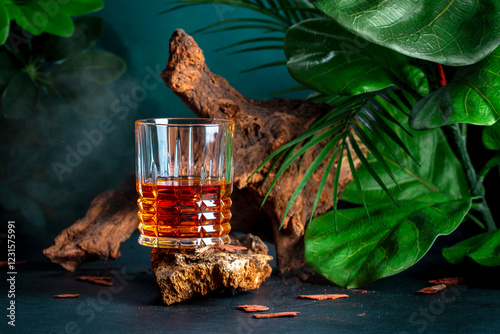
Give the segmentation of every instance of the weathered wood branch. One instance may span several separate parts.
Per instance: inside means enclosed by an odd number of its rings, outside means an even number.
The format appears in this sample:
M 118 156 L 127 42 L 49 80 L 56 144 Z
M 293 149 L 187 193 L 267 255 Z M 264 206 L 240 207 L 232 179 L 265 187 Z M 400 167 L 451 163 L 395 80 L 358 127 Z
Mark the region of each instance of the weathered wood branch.
M 137 197 L 135 189 L 135 174 L 130 173 L 117 189 L 105 191 L 97 196 L 92 202 L 85 216 L 63 231 L 56 237 L 54 245 L 44 250 L 43 254 L 53 262 L 59 264 L 64 268 L 73 272 L 79 266 L 87 262 L 99 260 L 109 261 L 117 259 L 121 255 L 119 251 L 120 243 L 128 239 L 134 230 L 136 230 L 139 222 L 137 214 Z
M 162 77 L 169 88 L 199 117 L 232 118 L 236 122 L 234 152 L 235 188 L 232 211 L 233 217 L 231 224 L 234 230 L 252 231 L 244 226 L 264 221 L 271 225 L 277 250 L 277 261 L 280 272 L 296 269 L 304 265 L 304 252 L 303 237 L 306 224 L 309 220 L 312 204 L 325 166 L 320 166 L 300 195 L 285 220 L 281 231 L 279 225 L 289 199 L 307 168 L 299 169 L 299 163 L 294 164 L 282 175 L 263 208 L 264 215 L 256 209 L 262 200 L 269 184 L 262 185 L 269 168 L 269 164 L 249 179 L 248 178 L 257 167 L 272 152 L 304 132 L 313 122 L 330 110 L 331 106 L 301 100 L 277 99 L 262 101 L 246 98 L 237 91 L 222 77 L 212 73 L 206 65 L 203 53 L 192 37 L 181 30 L 175 30 L 170 41 L 170 56 Z M 64 231 L 56 238 L 55 245 L 44 251 L 45 255 L 68 270 L 73 270 L 83 263 L 97 259 L 112 260 L 119 256 L 119 244 L 128 238 L 137 225 L 135 183 L 131 177 L 120 189 L 104 193 L 95 198 L 86 216 Z M 317 207 L 316 214 L 322 214 L 332 206 L 333 179 L 334 167 Z M 342 166 L 339 188 L 340 193 L 352 178 L 346 161 Z M 318 154 L 323 146 L 318 145 L 306 154 L 303 165 L 308 166 Z
M 234 166 L 235 174 L 234 183 L 236 187 L 249 189 L 257 201 L 262 201 L 268 187 L 261 187 L 270 166 L 265 167 L 250 179 L 248 179 L 253 172 L 267 156 L 280 147 L 304 132 L 312 123 L 332 108 L 326 104 L 318 104 L 301 100 L 277 99 L 262 101 L 246 98 L 237 91 L 221 76 L 211 73 L 206 64 L 203 52 L 192 38 L 179 28 L 173 34 L 170 40 L 170 56 L 166 68 L 162 73 L 162 77 L 169 88 L 199 117 L 224 118 L 231 118 L 236 122 L 235 137 Z M 284 221 L 283 228 L 279 229 L 280 222 L 291 195 L 305 173 L 306 168 L 299 169 L 298 162 L 287 170 L 280 179 L 263 208 L 272 221 L 274 234 L 274 239 L 277 249 L 277 263 L 281 272 L 301 267 L 304 263 L 303 244 L 303 237 L 306 224 L 309 220 L 315 195 L 325 167 L 321 166 L 301 193 Z M 315 214 L 323 213 L 332 207 L 333 177 L 329 177 Z M 341 193 L 352 177 L 347 163 L 343 163 L 340 178 L 339 190 Z M 323 146 L 319 145 L 305 155 L 304 166 L 309 166 Z

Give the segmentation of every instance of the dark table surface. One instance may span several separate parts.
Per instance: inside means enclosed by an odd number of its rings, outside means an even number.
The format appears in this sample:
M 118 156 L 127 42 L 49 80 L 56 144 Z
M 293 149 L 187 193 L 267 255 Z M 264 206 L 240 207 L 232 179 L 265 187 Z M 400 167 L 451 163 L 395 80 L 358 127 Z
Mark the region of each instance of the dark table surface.
M 44 258 L 36 247 L 26 244 L 18 260 L 28 260 L 26 264 L 16 266 L 16 327 L 7 325 L 8 287 L 6 283 L 8 269 L 2 268 L 1 306 L 3 313 L 0 328 L 1 333 L 266 333 L 496 333 L 500 333 L 500 274 L 497 268 L 482 268 L 472 263 L 455 266 L 448 265 L 438 253 L 443 243 L 434 246 L 424 259 L 408 270 L 398 275 L 374 282 L 364 289 L 354 290 L 343 289 L 316 277 L 303 281 L 296 276 L 281 277 L 274 273 L 256 290 L 231 294 L 224 291 L 170 306 L 162 306 L 159 293 L 154 283 L 149 262 L 150 249 L 137 245 L 135 235 L 121 246 L 122 257 L 115 262 L 86 264 L 74 273 L 67 272 Z M 468 282 L 433 295 L 416 295 L 415 291 L 428 285 L 425 280 L 455 275 L 467 276 Z M 255 319 L 249 314 L 235 308 L 244 304 L 258 304 L 270 306 L 270 312 L 299 311 L 299 315 L 293 318 Z M 82 275 L 107 275 L 116 277 L 112 287 L 91 284 L 73 279 Z M 299 294 L 319 294 L 323 293 L 347 293 L 350 298 L 322 301 L 300 300 L 295 297 Z M 54 299 L 53 294 L 80 293 L 79 298 Z

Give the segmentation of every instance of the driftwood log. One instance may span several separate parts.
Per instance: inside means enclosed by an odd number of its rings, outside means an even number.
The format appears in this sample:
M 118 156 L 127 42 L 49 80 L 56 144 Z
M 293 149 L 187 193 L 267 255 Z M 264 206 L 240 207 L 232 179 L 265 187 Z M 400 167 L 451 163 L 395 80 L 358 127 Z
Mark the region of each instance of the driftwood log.
M 130 173 L 117 189 L 105 191 L 97 196 L 91 203 L 86 215 L 64 230 L 56 237 L 54 245 L 44 250 L 43 254 L 53 262 L 59 264 L 67 270 L 73 271 L 81 265 L 88 262 L 99 260 L 108 261 L 115 260 L 121 255 L 119 251 L 120 243 L 128 239 L 138 225 L 137 208 L 137 197 L 135 187 L 135 174 Z
M 190 250 L 164 249 L 156 248 L 152 250 L 151 259 L 153 275 L 161 294 L 163 302 L 168 305 L 186 300 L 196 296 L 203 296 L 215 290 L 226 289 L 233 291 L 245 291 L 259 288 L 266 278 L 271 275 L 272 269 L 268 262 L 272 260 L 271 256 L 267 255 L 268 249 L 261 239 L 251 234 L 238 237 L 231 236 L 231 245 L 240 246 L 247 249 L 232 251 L 222 250 L 211 247 L 207 247 L 194 251 Z
M 162 73 L 162 77 L 168 87 L 199 117 L 224 118 L 231 118 L 235 121 L 234 176 L 235 193 L 232 197 L 233 201 L 231 224 L 234 230 L 249 232 L 247 225 L 252 224 L 259 226 L 272 225 L 273 237 L 277 252 L 277 265 L 281 273 L 302 267 L 304 263 L 304 250 L 303 237 L 306 224 L 310 218 L 312 204 L 325 166 L 320 166 L 300 195 L 284 221 L 283 227 L 279 229 L 280 222 L 290 197 L 305 172 L 306 168 L 299 169 L 299 163 L 294 164 L 283 174 L 263 207 L 263 214 L 256 209 L 262 200 L 270 183 L 261 185 L 268 172 L 269 164 L 249 179 L 252 173 L 269 154 L 305 131 L 312 123 L 332 108 L 326 104 L 318 104 L 302 100 L 274 99 L 267 101 L 254 100 L 243 96 L 237 91 L 222 77 L 210 72 L 205 63 L 203 52 L 192 38 L 179 28 L 173 34 L 170 40 L 170 55 L 166 68 Z M 75 261 L 73 256 L 84 252 L 86 260 L 101 259 L 113 259 L 116 252 L 111 256 L 97 255 L 85 247 L 90 241 L 83 242 L 84 239 L 97 238 L 96 234 L 105 233 L 103 228 L 96 225 L 117 224 L 128 225 L 122 229 L 123 237 L 107 241 L 109 250 L 118 248 L 120 242 L 129 237 L 133 229 L 128 227 L 137 223 L 135 215 L 136 207 L 130 203 L 124 203 L 123 212 L 129 218 L 118 221 L 111 217 L 110 221 L 94 216 L 91 209 L 84 218 L 76 222 L 75 225 L 94 219 L 94 224 L 86 224 L 96 231 L 70 227 L 64 231 L 56 238 L 56 244 L 44 252 L 47 257 L 71 270 L 76 265 L 86 261 Z M 315 215 L 325 213 L 332 205 L 333 181 L 334 167 L 317 207 Z M 340 173 L 339 194 L 352 178 L 347 162 L 344 162 Z M 317 155 L 323 146 L 318 144 L 305 155 L 304 166 L 308 166 Z M 82 236 L 79 243 L 74 242 L 73 230 L 80 234 L 87 233 L 86 237 Z M 63 265 L 63 258 L 71 259 L 72 265 Z M 111 206 L 105 202 L 101 202 L 101 211 Z M 354 164 L 359 165 L 357 159 Z

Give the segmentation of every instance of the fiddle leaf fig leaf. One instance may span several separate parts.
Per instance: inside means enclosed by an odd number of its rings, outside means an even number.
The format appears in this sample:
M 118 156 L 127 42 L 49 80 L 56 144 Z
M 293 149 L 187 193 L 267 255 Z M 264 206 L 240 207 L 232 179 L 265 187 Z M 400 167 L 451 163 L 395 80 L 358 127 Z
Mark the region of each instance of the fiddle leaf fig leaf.
M 439 193 L 432 193 L 407 201 L 400 201 L 400 207 L 396 208 L 390 202 L 369 206 L 371 222 L 363 208 L 339 210 L 336 228 L 333 222 L 333 212 L 331 211 L 313 220 L 308 226 L 305 237 L 305 251 L 307 263 L 328 279 L 341 286 L 351 288 L 360 287 L 378 279 L 396 274 L 412 266 L 425 255 L 438 236 L 450 234 L 458 227 L 471 206 L 471 198 L 454 200 L 448 200 Z
M 453 264 L 461 263 L 465 257 L 469 257 L 477 263 L 486 266 L 500 266 L 500 229 L 497 230 L 480 234 L 460 242 L 451 247 L 442 249 L 442 254 L 447 261 Z
M 498 120 L 496 123 L 490 126 L 484 128 L 482 134 L 482 140 L 485 147 L 490 150 L 500 150 L 500 123 Z
M 391 1 L 369 0 L 318 0 L 313 3 L 320 10 L 347 29 L 369 41 L 394 50 L 409 56 L 443 64 L 457 66 L 469 65 L 479 61 L 495 49 L 500 43 L 500 5 L 497 1 L 485 0 L 470 1 L 466 0 L 439 1 L 433 0 L 405 0 Z
M 500 77 L 500 47 L 486 58 L 476 64 L 460 68 L 451 82 L 423 98 L 413 106 L 410 116 L 410 127 L 420 130 L 433 128 L 455 123 L 467 123 L 479 125 L 490 125 L 496 122 L 500 117 Z
M 429 87 L 425 73 L 419 68 L 409 63 L 409 58 L 397 52 L 369 42 L 347 31 L 334 21 L 324 18 L 318 18 L 303 21 L 291 27 L 287 32 L 285 39 L 285 54 L 288 60 L 287 64 L 290 74 L 302 84 L 326 95 L 354 95 L 381 90 L 390 86 L 402 83 L 411 88 L 423 96 L 429 93 Z

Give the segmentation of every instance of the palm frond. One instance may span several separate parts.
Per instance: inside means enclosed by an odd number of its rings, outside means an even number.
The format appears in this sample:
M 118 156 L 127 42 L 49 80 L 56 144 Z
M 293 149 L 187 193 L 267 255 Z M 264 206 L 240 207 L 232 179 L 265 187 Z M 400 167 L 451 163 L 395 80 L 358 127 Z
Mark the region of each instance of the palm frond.
M 263 16 L 263 18 L 245 17 L 240 18 L 224 19 L 201 28 L 191 33 L 215 33 L 238 30 L 257 29 L 267 33 L 277 34 L 276 36 L 261 38 L 255 38 L 242 40 L 217 49 L 219 51 L 247 44 L 253 44 L 258 46 L 242 49 L 229 53 L 234 54 L 272 49 L 283 49 L 283 42 L 286 31 L 291 26 L 306 19 L 321 16 L 320 12 L 306 0 L 175 0 L 167 3 L 170 7 L 158 14 L 165 14 L 174 11 L 198 5 L 224 5 L 242 8 L 255 12 Z M 281 62 L 276 61 L 257 66 L 241 72 L 247 72 L 271 66 L 285 64 L 285 61 Z M 280 43 L 272 46 L 261 44 L 272 40 Z
M 189 34 L 194 34 L 206 32 L 213 28 L 219 27 L 224 25 L 228 25 L 238 23 L 245 23 L 250 24 L 259 23 L 264 25 L 259 25 L 259 27 L 268 27 L 263 29 L 269 30 L 269 26 L 277 28 L 281 28 L 280 32 L 288 30 L 288 25 L 272 20 L 261 19 L 257 18 L 237 18 L 233 19 L 228 19 L 217 22 L 196 30 Z
M 280 37 L 261 37 L 259 38 L 255 38 L 244 40 L 230 44 L 220 48 L 213 50 L 216 51 L 221 51 L 225 50 L 239 46 L 256 43 L 263 42 L 283 42 L 283 39 Z
M 324 146 L 309 166 L 290 198 L 282 218 L 281 225 L 301 192 L 307 184 L 316 170 L 326 161 L 326 166 L 318 187 L 312 208 L 311 220 L 316 209 L 330 173 L 333 167 L 333 163 L 337 161 L 334 178 L 333 201 L 333 211 L 337 213 L 338 192 L 340 173 L 344 154 L 346 153 L 354 183 L 369 217 L 368 208 L 365 203 L 362 191 L 362 186 L 357 175 L 353 154 L 363 163 L 371 176 L 398 206 L 397 202 L 371 164 L 376 163 L 383 167 L 384 174 L 389 176 L 400 191 L 399 185 L 383 154 L 388 154 L 398 162 L 400 168 L 405 168 L 397 154 L 406 154 L 415 160 L 407 148 L 398 136 L 386 122 L 393 122 L 399 127 L 404 128 L 392 115 L 394 108 L 378 101 L 383 100 L 401 112 L 403 102 L 399 97 L 400 93 L 392 88 L 388 88 L 378 92 L 360 95 L 347 99 L 338 99 L 339 105 L 312 124 L 302 135 L 286 144 L 274 152 L 254 171 L 253 175 L 271 160 L 275 159 L 266 178 L 266 183 L 270 174 L 274 172 L 266 193 L 262 206 L 269 197 L 278 180 L 289 167 L 312 148 L 318 145 Z M 364 146 L 375 157 L 375 162 L 369 162 L 358 141 L 362 142 Z M 377 148 L 375 141 L 381 142 L 384 147 L 384 153 Z

